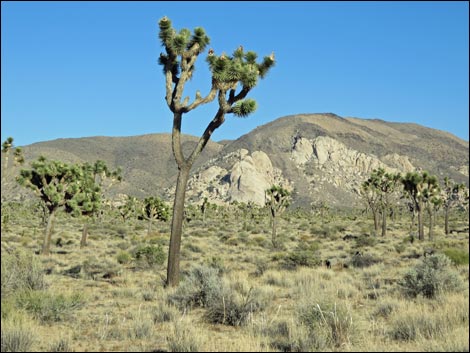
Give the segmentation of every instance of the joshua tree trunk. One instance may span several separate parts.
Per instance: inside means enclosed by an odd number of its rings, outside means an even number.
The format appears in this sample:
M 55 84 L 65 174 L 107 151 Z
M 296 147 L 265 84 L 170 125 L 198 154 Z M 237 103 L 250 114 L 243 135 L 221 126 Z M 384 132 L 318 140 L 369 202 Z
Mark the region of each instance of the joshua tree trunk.
M 179 170 L 176 187 L 171 228 L 171 237 L 170 242 L 168 263 L 167 272 L 167 284 L 170 286 L 174 286 L 178 285 L 179 279 L 180 251 L 184 210 L 185 195 L 187 183 L 191 166 L 187 166 Z
M 386 209 L 382 209 L 382 235 L 383 237 L 386 236 L 386 228 L 387 216 Z
M 56 209 L 53 209 L 50 213 L 48 219 L 44 235 L 44 239 L 43 243 L 42 252 L 43 255 L 49 255 L 50 253 L 50 244 L 52 232 L 53 225 L 55 217 Z
M 272 244 L 275 249 L 277 249 L 278 245 L 276 230 L 276 216 L 274 212 L 272 214 L 272 221 L 271 219 L 272 227 Z
M 379 227 L 378 214 L 378 210 L 373 210 L 372 212 L 373 214 L 374 224 L 374 228 L 376 235 L 378 232 Z
M 418 219 L 418 234 L 419 240 L 424 240 L 424 229 L 422 217 L 422 210 L 421 206 L 420 206 L 417 211 Z
M 433 228 L 434 220 L 433 213 L 434 213 L 431 209 L 429 212 L 429 240 L 433 240 Z
M 80 243 L 80 248 L 87 246 L 88 230 L 88 223 L 86 222 L 83 227 L 82 235 Z
M 449 210 L 447 206 L 445 209 L 445 233 L 447 236 L 450 232 L 449 227 Z

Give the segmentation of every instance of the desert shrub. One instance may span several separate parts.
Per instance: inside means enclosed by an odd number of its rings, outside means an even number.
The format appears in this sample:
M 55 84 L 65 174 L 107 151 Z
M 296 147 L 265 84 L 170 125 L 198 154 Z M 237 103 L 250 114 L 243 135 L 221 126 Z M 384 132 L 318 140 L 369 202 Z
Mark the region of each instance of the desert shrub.
M 268 268 L 269 266 L 267 262 L 259 259 L 258 258 L 255 262 L 256 269 L 255 270 L 253 273 L 254 276 L 259 277 L 263 275 Z
M 241 326 L 246 324 L 249 320 L 252 314 L 259 311 L 264 310 L 267 304 L 267 298 L 261 290 L 250 287 L 248 288 L 240 283 L 235 283 L 228 286 L 224 286 L 218 297 L 214 297 L 207 307 L 206 318 L 210 323 L 219 324 L 223 324 L 231 326 Z
M 353 266 L 357 268 L 362 268 L 371 266 L 379 262 L 380 260 L 375 258 L 375 257 L 370 254 L 365 254 L 363 255 L 356 255 L 352 256 L 350 263 Z
M 70 339 L 68 338 L 63 337 L 61 338 L 51 344 L 48 351 L 51 352 L 72 352 L 72 349 L 70 345 Z
M 308 330 L 302 325 L 296 325 L 291 321 L 286 321 L 281 321 L 273 322 L 261 333 L 269 337 L 270 337 L 270 346 L 276 350 L 282 352 L 305 352 L 312 351 L 315 344 Z
M 133 339 L 150 339 L 153 334 L 153 329 L 154 323 L 152 319 L 147 315 L 143 315 L 140 311 L 135 315 L 134 315 L 133 319 L 129 326 L 127 333 L 128 338 Z
M 380 317 L 387 318 L 395 311 L 397 310 L 398 306 L 398 304 L 393 302 L 384 302 L 379 304 L 372 314 L 372 317 L 377 318 L 375 317 Z
M 170 322 L 175 321 L 178 315 L 178 311 L 175 307 L 160 303 L 159 305 L 153 308 L 152 307 L 151 313 L 153 320 L 154 323 Z
M 121 273 L 120 267 L 117 263 L 104 259 L 99 259 L 93 256 L 86 259 L 81 266 L 76 266 L 77 271 L 86 278 L 90 278 L 94 280 L 110 278 L 117 276 Z
M 220 293 L 222 289 L 222 279 L 218 270 L 213 267 L 211 267 L 204 265 L 198 265 L 190 270 L 188 274 L 174 292 L 168 295 L 167 299 L 170 304 L 172 304 L 181 309 L 189 308 L 196 306 L 206 307 L 208 303 L 217 298 L 221 297 Z
M 23 251 L 15 251 L 11 253 L 2 252 L 1 257 L 1 296 L 3 298 L 15 292 L 23 290 L 38 290 L 43 289 L 46 287 L 44 279 L 44 271 L 39 259 Z
M 31 313 L 34 317 L 42 322 L 55 322 L 62 321 L 68 318 L 73 310 L 80 308 L 84 305 L 84 301 L 80 293 L 75 293 L 70 296 L 66 296 L 62 294 L 55 295 L 49 292 L 41 291 L 26 291 L 19 294 L 16 299 L 17 306 Z
M 1 352 L 31 352 L 31 347 L 34 341 L 35 337 L 32 329 L 21 324 L 16 325 L 9 324 L 5 324 L 2 320 L 1 329 Z
M 356 319 L 353 315 L 352 311 L 343 303 L 331 303 L 326 301 L 322 303 L 309 302 L 301 303 L 297 308 L 297 312 L 300 323 L 307 326 L 311 334 L 315 349 L 318 350 L 324 349 L 329 346 L 340 347 L 346 344 L 350 344 L 352 340 L 357 337 Z
M 427 298 L 433 298 L 444 292 L 456 291 L 462 287 L 462 282 L 457 272 L 451 268 L 451 260 L 443 254 L 434 255 L 425 257 L 419 264 L 405 274 L 404 278 L 401 280 L 400 285 L 404 294 L 410 297 L 415 297 L 421 295 Z
M 127 264 L 131 262 L 132 260 L 132 256 L 126 251 L 120 251 L 117 256 L 117 262 L 121 264 Z
M 223 274 L 228 272 L 228 270 L 224 263 L 224 261 L 222 257 L 218 256 L 213 256 L 206 262 L 207 266 L 208 266 L 216 270 L 217 270 L 218 275 L 223 275 Z
M 138 262 L 147 266 L 152 267 L 158 265 L 162 265 L 166 259 L 166 255 L 161 245 L 156 246 L 148 245 L 139 245 L 134 251 L 134 256 Z
M 392 319 L 388 333 L 391 338 L 398 341 L 412 341 L 422 337 L 426 339 L 431 339 L 435 337 L 441 337 L 446 335 L 453 327 L 446 320 L 439 315 L 435 313 L 421 310 L 423 311 L 415 312 L 411 315 L 409 313 L 398 315 Z
M 468 265 L 469 263 L 469 252 L 462 249 L 454 248 L 447 248 L 443 250 L 443 253 L 456 265 Z
M 376 238 L 369 235 L 359 235 L 355 240 L 355 247 L 358 248 L 366 247 L 370 247 L 374 246 L 377 242 L 377 240 Z
M 316 266 L 321 265 L 321 260 L 317 253 L 318 247 L 318 243 L 307 244 L 309 243 L 301 243 L 297 248 L 290 252 L 285 255 L 281 264 L 282 268 L 291 270 L 295 269 L 299 266 L 312 267 Z
M 194 331 L 192 327 L 188 323 L 182 322 L 176 322 L 173 327 L 172 331 L 170 333 L 167 337 L 168 348 L 170 352 L 196 352 L 200 351 L 201 347 L 201 342 L 199 336 Z
M 407 245 L 403 243 L 399 243 L 394 246 L 394 248 L 397 253 L 401 253 L 405 251 L 407 247 Z

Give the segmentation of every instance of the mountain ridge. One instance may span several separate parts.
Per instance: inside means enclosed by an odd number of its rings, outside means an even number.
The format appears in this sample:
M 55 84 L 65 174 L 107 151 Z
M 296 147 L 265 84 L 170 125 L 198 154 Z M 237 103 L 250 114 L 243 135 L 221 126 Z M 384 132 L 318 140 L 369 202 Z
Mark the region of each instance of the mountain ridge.
M 395 170 L 415 168 L 428 170 L 439 177 L 449 176 L 458 182 L 465 182 L 468 186 L 468 142 L 450 133 L 411 123 L 388 122 L 380 119 L 363 119 L 355 117 L 341 117 L 333 113 L 318 113 L 314 114 L 297 114 L 281 117 L 258 127 L 234 140 L 210 141 L 192 170 L 193 178 L 203 176 L 208 184 L 207 188 L 201 181 L 191 183 L 198 191 L 188 188 L 188 197 L 195 201 L 208 196 L 219 202 L 237 201 L 236 195 L 244 195 L 243 201 L 249 200 L 246 192 L 234 188 L 235 178 L 255 193 L 260 203 L 260 190 L 255 190 L 248 179 L 255 178 L 264 187 L 272 182 L 289 184 L 294 192 L 294 203 L 303 206 L 322 198 L 328 203 L 339 204 L 343 203 L 354 204 L 357 200 L 357 181 L 366 176 L 372 166 L 382 165 Z M 177 168 L 171 151 L 171 134 L 157 133 L 134 136 L 118 137 L 99 136 L 78 138 L 62 138 L 24 146 L 26 165 L 40 155 L 69 162 L 93 162 L 98 159 L 104 160 L 111 168 L 122 166 L 124 181 L 114 188 L 113 194 L 128 194 L 139 197 L 157 195 L 171 198 L 171 189 L 176 179 Z M 12 181 L 12 176 L 19 168 L 8 171 L 11 176 L 6 192 L 10 198 L 22 192 Z M 183 149 L 187 155 L 199 138 L 191 135 L 183 135 Z M 268 170 L 260 170 L 255 163 L 262 163 Z M 354 183 L 348 182 L 347 178 L 354 179 Z M 208 176 L 216 179 L 206 180 Z

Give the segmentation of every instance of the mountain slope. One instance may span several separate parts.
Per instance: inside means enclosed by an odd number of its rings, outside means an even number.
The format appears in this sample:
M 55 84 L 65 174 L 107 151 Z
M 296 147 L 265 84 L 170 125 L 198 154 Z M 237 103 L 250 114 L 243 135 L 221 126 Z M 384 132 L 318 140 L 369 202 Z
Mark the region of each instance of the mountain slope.
M 469 143 L 449 133 L 410 123 L 393 123 L 375 119 L 343 118 L 331 113 L 321 114 L 301 114 L 283 117 L 261 126 L 233 141 L 210 142 L 194 167 L 188 190 L 188 198 L 198 202 L 205 196 L 215 202 L 250 201 L 253 194 L 253 201 L 261 204 L 265 186 L 274 183 L 283 184 L 293 191 L 295 205 L 304 206 L 321 201 L 337 206 L 354 206 L 358 201 L 358 189 L 362 181 L 370 174 L 371 170 L 380 166 L 396 171 L 404 172 L 417 169 L 425 169 L 442 178 L 447 175 L 458 182 L 465 182 L 468 186 Z M 95 137 L 75 139 L 62 139 L 33 144 L 24 148 L 26 160 L 30 161 L 42 154 L 49 158 L 73 162 L 103 160 L 112 168 L 122 166 L 124 181 L 115 188 L 114 193 L 123 193 L 143 197 L 151 194 L 164 195 L 170 200 L 177 171 L 171 149 L 171 134 L 152 134 L 132 137 Z M 183 140 L 187 154 L 196 141 L 197 137 L 185 136 Z M 10 187 L 6 191 L 16 193 L 19 189 Z

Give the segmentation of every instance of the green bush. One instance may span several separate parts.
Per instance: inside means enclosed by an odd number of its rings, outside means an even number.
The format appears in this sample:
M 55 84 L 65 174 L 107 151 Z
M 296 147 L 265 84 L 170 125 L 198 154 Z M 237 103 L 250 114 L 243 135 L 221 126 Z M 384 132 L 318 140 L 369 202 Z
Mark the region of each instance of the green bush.
M 359 235 L 355 240 L 355 247 L 358 248 L 366 247 L 370 247 L 374 246 L 377 242 L 377 238 L 373 237 L 369 235 Z
M 15 292 L 23 290 L 38 290 L 43 289 L 46 287 L 44 279 L 44 271 L 39 259 L 23 251 L 18 250 L 11 253 L 2 252 L 1 257 L 1 294 L 2 298 L 6 297 Z
M 300 243 L 298 247 L 284 256 L 281 266 L 286 269 L 293 270 L 299 266 L 312 267 L 316 266 L 321 265 L 321 260 L 317 253 L 318 247 L 318 243 L 307 244 L 309 243 Z
M 448 248 L 443 250 L 443 253 L 456 265 L 468 265 L 469 263 L 469 252 L 462 249 L 454 248 Z
M 131 262 L 132 260 L 132 256 L 126 251 L 120 251 L 117 256 L 117 262 L 121 264 L 127 264 Z
M 153 246 L 149 245 L 145 246 L 146 245 L 139 245 L 135 250 L 135 257 L 138 261 L 147 265 L 151 267 L 158 265 L 162 265 L 166 259 L 166 255 L 161 245 Z
M 251 287 L 247 288 L 237 282 L 229 287 L 225 286 L 218 297 L 214 297 L 208 304 L 206 315 L 206 319 L 211 323 L 218 324 L 223 324 L 231 326 L 241 326 L 246 324 L 253 313 L 263 310 L 267 304 L 266 298 L 260 290 Z
M 192 268 L 188 274 L 177 288 L 174 293 L 168 295 L 167 299 L 169 303 L 177 307 L 182 310 L 196 306 L 205 307 L 212 301 L 221 297 L 222 285 L 222 279 L 219 270 L 213 267 L 203 265 L 199 265 Z
M 26 291 L 19 294 L 16 299 L 17 305 L 32 314 L 37 319 L 43 322 L 56 322 L 66 320 L 72 311 L 83 306 L 84 301 L 80 293 L 76 293 L 68 296 L 61 294 L 56 295 L 48 292 L 40 291 Z
M 362 268 L 371 266 L 379 262 L 380 260 L 375 258 L 375 257 L 370 254 L 366 254 L 362 255 L 354 255 L 349 263 L 353 266 L 357 268 Z
M 310 331 L 315 350 L 323 350 L 330 345 L 337 348 L 351 343 L 351 341 L 357 337 L 356 319 L 353 315 L 352 311 L 343 303 L 333 303 L 326 301 L 319 303 L 313 302 L 301 303 L 297 308 L 298 317 L 301 324 L 307 326 Z
M 448 292 L 455 291 L 461 288 L 463 284 L 457 272 L 451 268 L 451 260 L 446 256 L 442 254 L 439 254 L 426 257 L 417 265 L 405 274 L 404 278 L 401 280 L 400 285 L 405 295 L 411 297 L 415 297 L 421 295 L 427 298 L 434 298 L 443 292 Z

